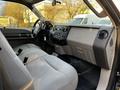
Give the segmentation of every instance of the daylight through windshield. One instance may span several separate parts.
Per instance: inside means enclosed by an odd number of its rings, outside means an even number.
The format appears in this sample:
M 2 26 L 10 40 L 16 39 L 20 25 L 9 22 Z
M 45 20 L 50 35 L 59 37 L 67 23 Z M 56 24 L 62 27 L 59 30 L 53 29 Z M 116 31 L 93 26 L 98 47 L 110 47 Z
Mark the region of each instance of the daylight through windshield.
M 101 21 L 102 19 L 96 16 L 87 6 L 83 1 L 84 0 L 76 0 L 78 1 L 74 0 L 76 1 L 72 0 L 63 0 L 59 2 L 61 3 L 58 3 L 54 6 L 52 6 L 52 1 L 48 0 L 44 0 L 46 1 L 43 1 L 39 3 L 35 4 L 35 6 L 38 10 L 46 19 L 55 23 L 56 24 L 61 24 L 74 25 L 78 26 L 81 25 L 103 25 L 105 24 L 104 23 L 102 24 Z M 102 9 L 98 3 L 94 0 L 91 0 L 92 5 L 94 6 L 97 11 L 98 9 L 98 13 L 100 11 L 102 11 Z M 111 22 L 110 19 L 108 18 L 104 18 L 104 20 L 108 20 L 106 21 Z M 108 23 L 104 25 L 112 25 L 111 24 L 110 22 L 110 24 Z
M 102 26 L 109 25 L 111 26 L 112 24 L 109 18 L 108 17 L 102 18 L 100 18 L 93 13 L 87 6 L 83 1 L 84 0 L 62 0 L 54 6 L 52 5 L 52 1 L 54 0 L 44 0 L 44 1 L 34 4 L 34 7 L 39 11 L 38 14 L 42 14 L 42 15 L 45 19 L 46 20 L 53 22 L 55 24 L 62 24 L 74 26 L 85 25 L 98 25 Z M 0 27 L 4 27 L 21 28 L 32 28 L 36 20 L 38 19 L 30 9 L 24 5 L 17 3 L 12 2 L 0 1 Z M 102 9 L 99 5 L 98 3 L 97 5 L 95 0 L 90 0 L 92 5 L 93 5 L 98 12 L 102 10 Z

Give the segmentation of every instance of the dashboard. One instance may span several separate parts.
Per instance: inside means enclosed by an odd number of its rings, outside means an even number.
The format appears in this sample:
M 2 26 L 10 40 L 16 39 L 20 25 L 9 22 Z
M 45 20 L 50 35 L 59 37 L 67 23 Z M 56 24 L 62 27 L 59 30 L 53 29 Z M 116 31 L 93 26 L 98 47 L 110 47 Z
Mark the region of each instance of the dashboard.
M 111 69 L 112 67 L 113 62 L 115 53 L 116 37 L 117 37 L 116 30 L 112 27 L 108 26 L 104 26 L 100 27 L 101 26 L 96 27 L 90 26 L 78 26 L 80 27 L 73 26 L 59 25 L 55 25 L 50 28 L 39 29 L 40 32 L 37 34 L 40 39 L 43 38 L 43 41 L 47 42 L 49 44 L 54 46 L 55 48 L 55 52 L 58 52 L 60 54 L 65 54 L 74 56 L 79 58 L 85 61 L 103 68 L 107 69 Z M 48 23 L 47 27 L 49 25 Z
M 59 54 L 66 54 L 75 56 L 82 59 L 83 60 L 90 63 L 106 69 L 108 69 L 112 68 L 112 66 L 114 58 L 115 53 L 116 37 L 117 37 L 116 30 L 112 27 L 77 27 L 67 26 L 63 26 L 57 25 L 59 26 L 55 26 L 51 31 L 52 35 L 52 41 L 55 45 L 55 48 L 56 52 L 59 52 Z

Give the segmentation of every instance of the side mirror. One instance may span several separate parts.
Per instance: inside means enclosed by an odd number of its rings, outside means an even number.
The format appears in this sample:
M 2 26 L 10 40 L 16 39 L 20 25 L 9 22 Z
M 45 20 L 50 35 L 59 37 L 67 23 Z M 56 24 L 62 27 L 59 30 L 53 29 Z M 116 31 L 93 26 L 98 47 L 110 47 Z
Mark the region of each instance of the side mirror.
M 88 7 L 99 17 L 106 17 L 108 15 L 106 13 L 96 0 L 94 0 L 94 4 L 92 4 L 92 0 L 83 0 Z M 95 6 L 96 4 L 97 8 Z M 98 8 L 100 9 L 97 9 Z

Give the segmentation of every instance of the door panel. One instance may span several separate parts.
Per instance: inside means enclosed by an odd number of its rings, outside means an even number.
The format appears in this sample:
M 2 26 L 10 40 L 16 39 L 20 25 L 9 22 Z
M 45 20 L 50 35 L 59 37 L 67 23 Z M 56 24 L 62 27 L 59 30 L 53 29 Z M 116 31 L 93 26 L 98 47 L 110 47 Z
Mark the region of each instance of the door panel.
M 20 45 L 28 43 L 33 43 L 34 41 L 32 33 L 30 31 L 23 29 L 15 29 L 5 28 L 1 30 L 9 42 L 10 44 L 13 48 Z

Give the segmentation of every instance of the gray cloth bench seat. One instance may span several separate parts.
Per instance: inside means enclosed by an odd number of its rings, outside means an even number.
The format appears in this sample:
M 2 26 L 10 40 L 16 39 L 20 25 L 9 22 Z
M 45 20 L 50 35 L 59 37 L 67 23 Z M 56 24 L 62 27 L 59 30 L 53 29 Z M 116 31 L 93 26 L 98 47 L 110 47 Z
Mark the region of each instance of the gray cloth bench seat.
M 37 46 L 33 44 L 24 44 L 26 45 L 18 46 L 18 47 L 14 49 L 16 53 L 17 53 L 19 49 L 22 49 L 22 51 L 19 56 L 19 57 L 22 61 L 23 62 L 26 56 L 28 59 L 25 65 L 31 75 L 33 79 L 35 90 L 75 90 L 77 86 L 78 80 L 78 76 L 76 70 L 70 65 L 66 63 L 60 59 L 54 56 L 50 55 L 49 55 L 42 50 Z
M 70 65 L 61 60 L 54 56 L 49 55 L 36 46 L 34 45 L 28 45 L 20 46 L 17 48 L 26 47 L 27 47 L 23 53 L 20 54 L 22 55 L 18 57 L 15 52 L 10 45 L 0 30 L 0 72 L 1 80 L 0 84 L 1 84 L 0 88 L 3 88 L 3 90 L 75 90 L 77 86 L 78 78 L 76 70 Z M 23 59 L 24 61 L 24 56 L 28 57 L 28 61 L 24 66 Z M 18 48 L 14 49 L 17 50 L 17 49 Z

